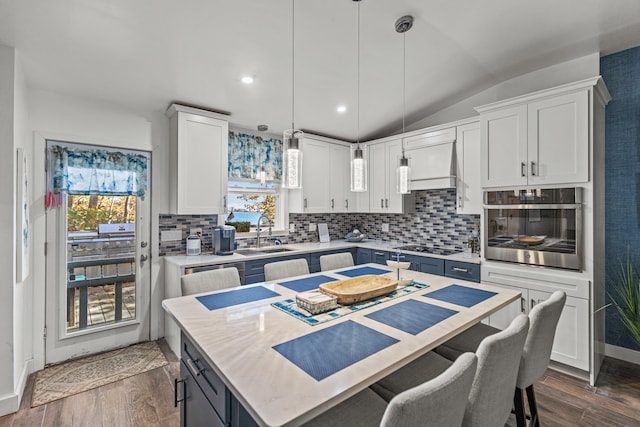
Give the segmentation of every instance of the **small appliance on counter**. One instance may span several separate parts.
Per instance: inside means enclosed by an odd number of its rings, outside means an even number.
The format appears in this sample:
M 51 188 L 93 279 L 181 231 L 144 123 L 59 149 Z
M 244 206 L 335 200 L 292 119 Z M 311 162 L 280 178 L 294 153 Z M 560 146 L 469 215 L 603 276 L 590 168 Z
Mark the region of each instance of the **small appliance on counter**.
M 186 254 L 189 256 L 196 255 L 200 255 L 201 253 L 201 240 L 199 236 L 197 235 L 189 235 L 186 240 Z
M 235 236 L 236 230 L 233 226 L 222 225 L 214 227 L 213 232 L 213 239 L 214 255 L 232 255 L 234 251 Z

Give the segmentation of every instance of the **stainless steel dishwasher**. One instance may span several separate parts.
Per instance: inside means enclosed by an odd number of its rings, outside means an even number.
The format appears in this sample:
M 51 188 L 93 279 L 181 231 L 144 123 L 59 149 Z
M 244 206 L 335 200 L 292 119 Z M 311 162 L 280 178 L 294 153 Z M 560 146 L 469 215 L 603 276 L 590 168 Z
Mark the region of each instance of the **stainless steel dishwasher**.
M 241 285 L 245 285 L 245 262 L 231 262 L 233 263 L 215 264 L 205 265 L 192 267 L 188 267 L 184 269 L 184 274 L 190 274 L 205 271 L 213 270 L 217 269 L 234 267 L 237 268 L 240 278 Z

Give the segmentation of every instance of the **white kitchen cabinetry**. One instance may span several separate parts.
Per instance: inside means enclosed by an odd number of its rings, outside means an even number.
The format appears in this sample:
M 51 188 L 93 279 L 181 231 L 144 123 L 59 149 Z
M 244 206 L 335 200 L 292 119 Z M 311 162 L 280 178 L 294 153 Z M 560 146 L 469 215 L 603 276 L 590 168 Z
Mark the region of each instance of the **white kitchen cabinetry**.
M 166 113 L 170 120 L 170 189 L 169 193 L 170 213 L 177 214 L 220 214 L 226 212 L 226 200 L 228 168 L 228 123 L 226 116 L 204 110 L 173 104 Z
M 451 127 L 417 134 L 405 138 L 405 150 L 411 167 L 410 182 L 410 190 L 424 190 L 450 188 L 456 187 L 456 160 L 454 156 L 454 149 L 456 138 L 456 127 Z
M 369 212 L 374 213 L 402 213 L 415 212 L 415 195 L 412 193 L 405 195 L 398 193 L 397 188 L 396 168 L 400 159 L 402 150 L 401 139 L 393 139 L 394 140 L 369 145 L 368 149 L 369 153 Z
M 589 87 L 568 85 L 557 89 L 476 108 L 481 114 L 481 166 L 483 187 L 495 187 L 525 185 L 558 184 L 585 182 L 589 181 Z
M 480 157 L 480 122 L 475 122 L 456 127 L 456 187 L 457 191 L 456 198 L 456 210 L 458 214 L 482 214 L 482 190 L 480 182 L 480 165 L 479 161 Z
M 305 135 L 301 148 L 303 153 L 302 180 L 302 188 L 289 190 L 289 212 L 304 213 L 322 213 L 355 211 L 355 200 L 349 188 L 349 146 L 335 143 L 325 138 Z
M 514 289 L 522 293 L 521 300 L 516 301 L 489 317 L 489 324 L 500 329 L 504 329 L 510 324 L 511 320 L 521 313 L 528 314 L 534 306 L 545 300 L 556 290 L 564 290 L 568 295 L 557 327 L 551 356 L 552 360 L 583 370 L 589 371 L 589 350 L 590 322 L 589 305 L 590 283 L 586 280 L 559 273 L 538 272 L 526 267 L 512 269 L 485 264 L 481 270 L 482 278 L 482 283 Z

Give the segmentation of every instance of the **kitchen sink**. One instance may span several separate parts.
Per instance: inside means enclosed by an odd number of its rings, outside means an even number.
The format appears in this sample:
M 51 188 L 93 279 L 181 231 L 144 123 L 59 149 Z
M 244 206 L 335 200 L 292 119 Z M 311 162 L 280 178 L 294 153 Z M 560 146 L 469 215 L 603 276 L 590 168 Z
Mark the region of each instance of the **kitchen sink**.
M 286 248 L 281 246 L 266 246 L 268 247 L 255 248 L 251 248 L 239 249 L 234 252 L 242 255 L 251 255 L 264 254 L 284 252 L 292 251 L 293 249 Z

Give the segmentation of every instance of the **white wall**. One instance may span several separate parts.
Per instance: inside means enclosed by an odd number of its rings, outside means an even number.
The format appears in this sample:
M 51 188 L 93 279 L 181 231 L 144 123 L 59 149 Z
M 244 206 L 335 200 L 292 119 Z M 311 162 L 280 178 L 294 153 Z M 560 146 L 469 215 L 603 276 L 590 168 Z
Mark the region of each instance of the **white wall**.
M 164 294 L 164 286 L 161 260 L 158 256 L 158 213 L 167 212 L 168 166 L 168 121 L 164 115 L 164 109 L 151 112 L 135 111 L 119 105 L 32 88 L 29 92 L 29 127 L 33 136 L 35 157 L 33 194 L 35 202 L 32 211 L 34 230 L 34 248 L 43 248 L 46 234 L 46 220 L 44 206 L 45 185 L 44 162 L 45 157 L 43 139 L 48 138 L 148 151 L 152 151 L 151 195 L 152 199 L 151 259 L 151 340 L 163 336 L 163 313 L 161 304 Z M 45 300 L 45 259 L 43 251 L 36 250 L 33 261 L 35 318 L 33 328 L 37 338 L 34 345 L 34 370 L 42 369 L 44 365 L 44 342 L 39 338 L 45 322 L 44 314 Z
M 586 56 L 531 72 L 500 83 L 496 85 L 425 118 L 413 123 L 407 127 L 407 131 L 415 130 L 476 116 L 475 107 L 545 89 L 597 76 L 600 72 L 600 54 L 596 52 Z

